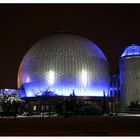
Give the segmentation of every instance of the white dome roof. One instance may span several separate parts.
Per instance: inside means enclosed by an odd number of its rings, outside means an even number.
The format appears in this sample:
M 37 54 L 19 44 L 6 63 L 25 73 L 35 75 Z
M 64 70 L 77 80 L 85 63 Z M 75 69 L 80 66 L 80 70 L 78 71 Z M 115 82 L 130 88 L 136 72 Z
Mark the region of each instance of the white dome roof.
M 132 45 L 126 48 L 121 56 L 122 57 L 129 56 L 140 55 L 140 46 L 133 44 Z

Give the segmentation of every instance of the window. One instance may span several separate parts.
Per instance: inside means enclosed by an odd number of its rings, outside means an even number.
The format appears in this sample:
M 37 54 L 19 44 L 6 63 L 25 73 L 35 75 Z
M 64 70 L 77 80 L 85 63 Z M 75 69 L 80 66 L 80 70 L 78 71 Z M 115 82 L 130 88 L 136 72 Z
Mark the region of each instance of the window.
M 36 111 L 37 106 L 35 104 L 33 107 L 33 111 Z

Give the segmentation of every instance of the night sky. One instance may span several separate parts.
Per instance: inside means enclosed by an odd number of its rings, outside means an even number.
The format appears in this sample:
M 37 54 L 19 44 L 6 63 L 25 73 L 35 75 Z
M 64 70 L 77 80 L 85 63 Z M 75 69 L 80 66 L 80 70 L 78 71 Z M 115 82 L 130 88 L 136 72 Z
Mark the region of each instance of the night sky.
M 61 31 L 79 34 L 89 39 L 99 46 L 103 51 L 107 57 L 110 63 L 111 73 L 118 73 L 118 66 L 119 58 L 123 51 L 125 47 L 131 44 L 140 44 L 140 5 L 138 4 L 134 5 L 130 4 L 129 5 L 123 4 L 124 5 L 114 4 L 104 4 L 100 5 L 96 4 L 87 4 L 89 5 L 81 4 L 82 5 L 76 4 L 73 5 L 71 4 L 64 5 L 60 4 L 44 4 L 40 5 L 36 4 L 32 5 L 24 5 L 26 4 L 16 5 L 12 4 L 7 5 L 1 4 L 0 7 L 0 88 L 17 88 L 17 75 L 19 66 L 21 61 L 25 54 L 29 49 L 32 45 L 41 39 L 51 34 L 56 33 Z

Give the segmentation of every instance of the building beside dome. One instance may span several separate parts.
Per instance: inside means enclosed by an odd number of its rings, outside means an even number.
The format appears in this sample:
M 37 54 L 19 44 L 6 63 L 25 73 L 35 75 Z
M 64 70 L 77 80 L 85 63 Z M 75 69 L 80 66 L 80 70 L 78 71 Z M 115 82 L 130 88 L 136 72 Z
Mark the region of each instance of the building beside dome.
M 120 89 L 121 103 L 123 107 L 129 106 L 132 102 L 136 102 L 140 103 L 140 46 L 133 44 L 132 45 L 126 48 L 123 53 L 120 59 L 120 67 L 119 65 L 120 71 Z

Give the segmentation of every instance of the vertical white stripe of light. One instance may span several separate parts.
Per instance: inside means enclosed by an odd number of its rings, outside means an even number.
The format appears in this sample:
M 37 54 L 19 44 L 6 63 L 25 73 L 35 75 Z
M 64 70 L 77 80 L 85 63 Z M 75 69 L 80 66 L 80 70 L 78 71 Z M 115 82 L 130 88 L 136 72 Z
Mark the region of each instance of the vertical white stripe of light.
M 50 70 L 48 73 L 48 82 L 49 86 L 53 86 L 53 85 L 55 81 L 55 74 L 53 70 Z
M 81 75 L 81 80 L 84 87 L 88 86 L 87 85 L 87 79 L 88 81 L 87 76 L 87 71 L 86 70 L 82 70 Z

